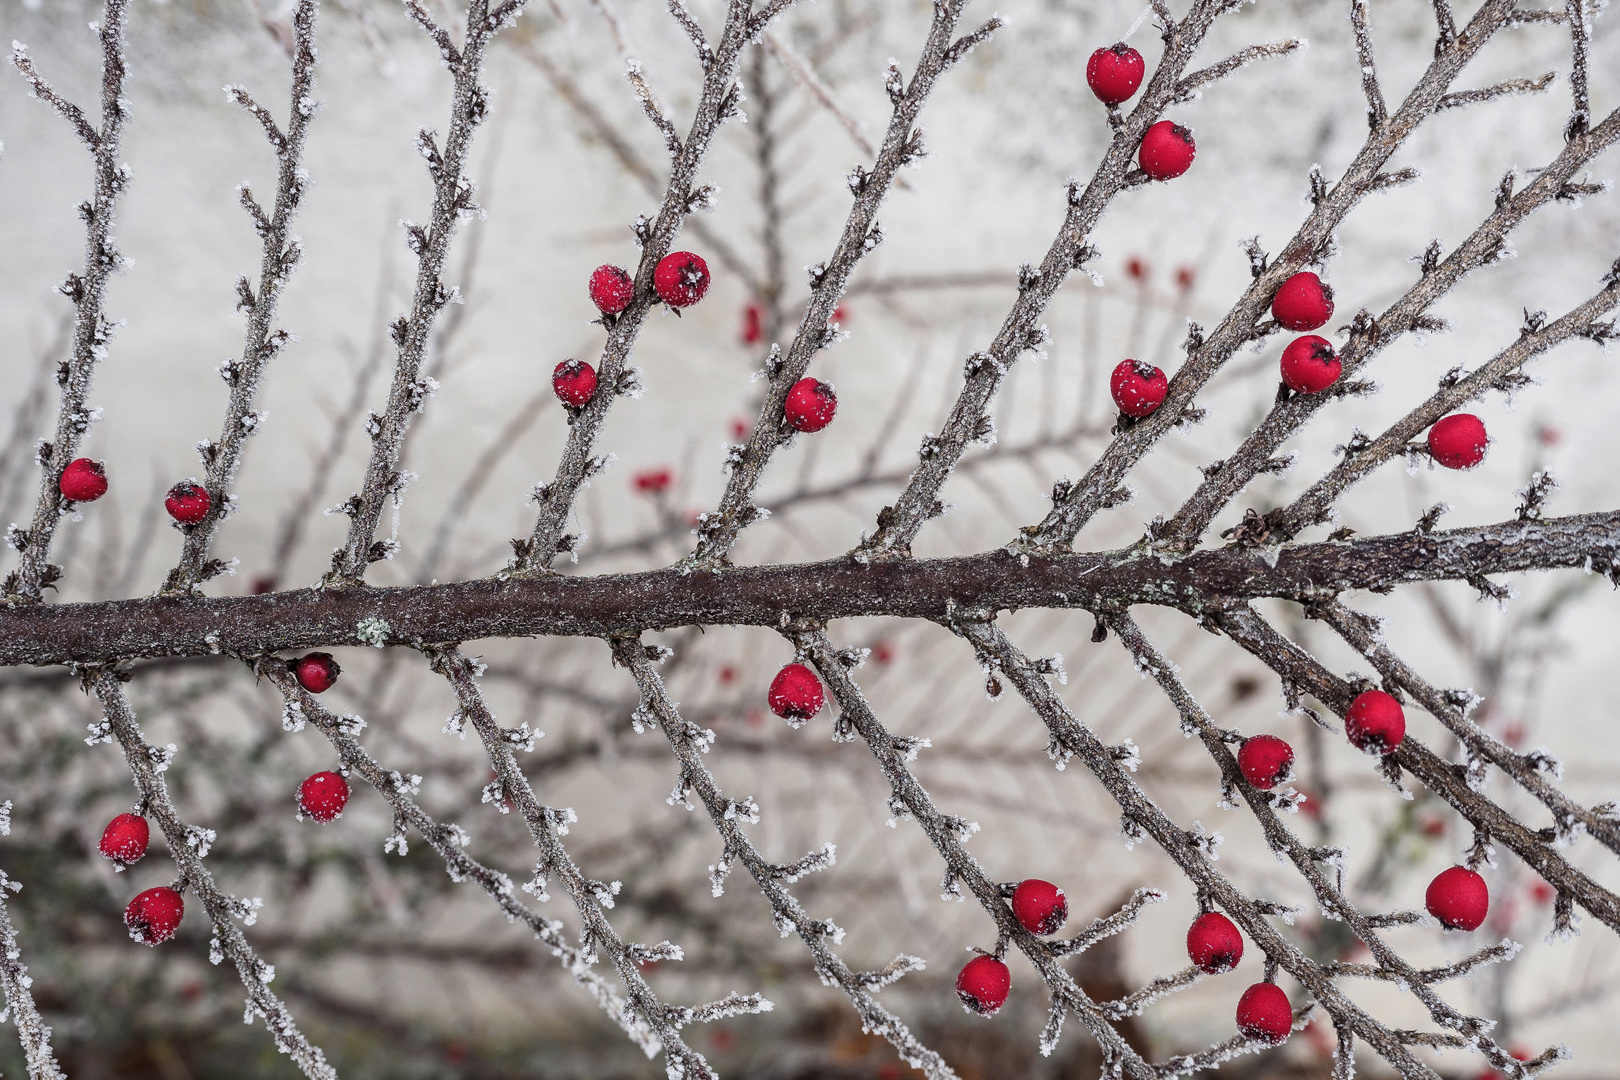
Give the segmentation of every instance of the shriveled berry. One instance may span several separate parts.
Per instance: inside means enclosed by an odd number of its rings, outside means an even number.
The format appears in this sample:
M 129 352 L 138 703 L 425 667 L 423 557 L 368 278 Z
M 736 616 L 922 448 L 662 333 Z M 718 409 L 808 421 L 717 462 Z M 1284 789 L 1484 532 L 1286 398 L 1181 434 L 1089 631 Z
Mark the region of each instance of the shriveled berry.
M 1227 916 L 1218 912 L 1208 912 L 1201 915 L 1192 923 L 1187 935 L 1187 949 L 1192 963 L 1208 975 L 1222 974 L 1235 968 L 1241 960 L 1244 949 L 1243 939 L 1238 929 Z
M 660 299 L 673 308 L 682 308 L 695 304 L 703 298 L 710 284 L 710 274 L 706 263 L 701 257 L 689 252 L 675 252 L 665 257 L 656 267 L 654 277 L 654 287 Z
M 1445 417 L 1433 425 L 1428 434 L 1428 445 L 1435 461 L 1449 469 L 1469 469 L 1479 464 L 1484 458 L 1489 441 L 1483 422 L 1473 414 L 1460 413 Z
M 960 971 L 955 984 L 957 995 L 966 1009 L 981 1016 L 993 1016 L 1005 1003 L 1010 991 L 1010 971 L 1004 963 L 991 957 L 980 955 L 969 961 Z
M 1237 1027 L 1242 1034 L 1250 1038 L 1274 1045 L 1284 1042 L 1290 1036 L 1293 1020 L 1292 1008 L 1285 993 L 1273 983 L 1261 982 L 1250 986 L 1240 998 L 1236 1012 Z
M 320 823 L 328 823 L 339 817 L 350 795 L 350 787 L 342 775 L 331 771 L 323 771 L 312 775 L 304 780 L 299 787 L 297 798 L 301 811 Z
M 75 502 L 92 502 L 103 496 L 109 488 L 103 463 L 86 458 L 79 458 L 70 462 L 63 471 L 59 481 L 59 490 L 64 497 Z
M 590 364 L 574 359 L 568 359 L 558 365 L 554 370 L 552 382 L 555 394 L 564 404 L 575 407 L 582 407 L 592 399 L 598 384 L 597 374 Z
M 1131 98 L 1141 85 L 1145 71 L 1144 60 L 1140 53 L 1122 41 L 1112 46 L 1098 49 L 1089 58 L 1086 68 L 1086 78 L 1088 86 L 1099 100 L 1108 105 L 1117 105 Z
M 1194 161 L 1196 150 L 1192 130 L 1165 119 L 1148 128 L 1139 149 L 1139 166 L 1151 179 L 1161 181 L 1176 178 L 1186 173 Z
M 1466 867 L 1454 866 L 1443 871 L 1433 879 L 1427 889 L 1425 898 L 1427 910 L 1447 928 L 1468 931 L 1476 930 L 1485 920 L 1489 906 L 1488 886 L 1482 876 Z
M 130 813 L 123 813 L 113 818 L 105 828 L 98 845 L 98 851 L 104 857 L 122 866 L 127 866 L 138 861 L 146 854 L 150 836 L 149 824 L 144 817 Z
M 312 652 L 292 662 L 292 670 L 295 677 L 302 687 L 309 692 L 319 694 L 333 686 L 341 673 L 341 668 L 330 653 Z
M 1026 879 L 1017 886 L 1012 897 L 1012 909 L 1015 916 L 1029 933 L 1041 936 L 1055 934 L 1063 925 L 1069 916 L 1069 907 L 1064 891 L 1049 882 L 1038 879 Z
M 805 378 L 797 382 L 789 391 L 784 404 L 784 415 L 790 426 L 799 431 L 809 433 L 820 431 L 832 421 L 836 411 L 837 399 L 832 386 L 812 378 Z
M 1308 331 L 1323 327 L 1331 318 L 1334 311 L 1333 290 L 1313 272 L 1306 271 L 1293 274 L 1278 290 L 1274 297 L 1271 310 L 1275 320 L 1289 331 Z
M 131 938 L 140 943 L 152 946 L 168 941 L 176 933 L 184 912 L 184 902 L 180 892 L 168 887 L 156 887 L 138 894 L 127 907 L 124 916 Z
M 1280 363 L 1282 380 L 1297 393 L 1316 393 L 1331 387 L 1339 378 L 1342 372 L 1342 364 L 1328 340 L 1316 335 L 1298 337 L 1285 348 Z
M 628 307 L 634 297 L 634 280 L 624 268 L 605 263 L 594 271 L 589 281 L 589 292 L 591 300 L 604 315 L 617 315 Z
M 791 663 L 780 670 L 770 684 L 767 697 L 768 705 L 775 714 L 792 722 L 803 722 L 812 718 L 822 709 L 825 699 L 823 687 L 814 672 L 805 664 Z
M 1262 790 L 1270 790 L 1291 776 L 1295 753 L 1286 741 L 1271 735 L 1260 735 L 1245 740 L 1239 750 L 1238 765 L 1244 776 L 1253 787 Z
M 1353 745 L 1366 752 L 1380 756 L 1394 751 L 1404 738 L 1405 730 L 1404 710 L 1395 698 L 1383 691 L 1371 690 L 1359 694 L 1352 702 L 1345 719 L 1346 734 Z
M 211 497 L 206 489 L 190 481 L 182 481 L 170 489 L 166 497 L 165 508 L 174 520 L 183 524 L 195 524 L 207 516 L 212 504 Z
M 1135 360 L 1124 360 L 1113 370 L 1110 380 L 1111 395 L 1121 412 L 1128 416 L 1139 419 L 1150 415 L 1160 407 L 1167 393 L 1168 380 L 1162 371 L 1155 366 Z

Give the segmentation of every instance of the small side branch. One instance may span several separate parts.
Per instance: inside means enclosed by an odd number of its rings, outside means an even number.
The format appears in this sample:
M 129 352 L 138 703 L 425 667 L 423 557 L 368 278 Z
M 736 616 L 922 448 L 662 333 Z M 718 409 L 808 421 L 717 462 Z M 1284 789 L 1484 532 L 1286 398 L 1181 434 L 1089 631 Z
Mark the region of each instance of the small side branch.
M 1367 112 L 1369 127 L 1376 133 L 1388 119 L 1388 108 L 1378 81 L 1375 58 L 1368 20 L 1368 0 L 1351 0 L 1350 20 L 1353 28 L 1357 49 L 1363 92 L 1367 100 Z
M 1565 13 L 1571 31 L 1572 45 L 1572 64 L 1570 80 L 1572 91 L 1572 113 L 1565 130 L 1566 140 L 1585 134 L 1590 123 L 1590 106 L 1588 80 L 1588 60 L 1591 38 L 1590 22 L 1585 0 L 1566 0 Z
M 1512 79 L 1484 88 L 1447 94 L 1440 99 L 1436 106 L 1437 112 L 1493 101 L 1503 97 L 1533 94 L 1545 91 L 1556 80 L 1556 72 L 1550 71 L 1534 79 Z
M 6 894 L 20 891 L 23 885 L 0 871 L 0 992 L 4 993 L 5 1007 L 15 1024 L 31 1080 L 67 1080 L 55 1061 L 50 1041 L 51 1029 L 45 1025 L 32 997 L 30 987 L 32 981 L 27 975 L 27 968 L 22 961 L 16 933 L 5 904 Z M 10 833 L 7 827 L 0 829 L 0 834 Z M 9 810 L 9 801 L 3 808 Z
M 264 1020 L 279 1050 L 289 1055 L 310 1080 L 337 1080 L 336 1070 L 327 1062 L 323 1051 L 309 1042 L 299 1029 L 291 1013 L 269 987 L 275 971 L 255 954 L 236 922 L 254 923 L 259 902 L 246 902 L 222 893 L 202 861 L 214 837 L 213 831 L 185 825 L 172 805 L 163 776 L 175 747 L 159 750 L 145 741 L 118 676 L 103 668 L 89 675 L 89 684 L 104 708 L 107 733 L 119 741 L 146 810 L 158 823 L 181 874 L 175 888 L 190 891 L 201 901 L 213 926 L 215 954 L 231 960 L 248 994 L 250 1010 Z

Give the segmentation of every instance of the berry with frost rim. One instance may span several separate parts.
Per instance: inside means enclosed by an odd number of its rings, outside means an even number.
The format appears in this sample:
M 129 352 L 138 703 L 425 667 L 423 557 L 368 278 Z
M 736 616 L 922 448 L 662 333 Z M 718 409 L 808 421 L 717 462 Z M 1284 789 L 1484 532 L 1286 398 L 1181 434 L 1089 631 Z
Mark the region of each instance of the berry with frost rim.
M 654 287 L 659 297 L 672 308 L 678 309 L 694 305 L 703 298 L 710 284 L 710 274 L 705 261 L 698 255 L 685 251 L 672 253 L 659 262 L 654 273 Z
M 1274 1046 L 1286 1041 L 1292 1031 L 1293 1011 L 1286 994 L 1273 983 L 1261 982 L 1250 986 L 1240 998 L 1236 1011 L 1236 1020 L 1239 1031 L 1248 1037 Z
M 1427 438 L 1429 449 L 1435 461 L 1444 467 L 1458 470 L 1469 469 L 1477 465 L 1484 459 L 1489 440 L 1483 422 L 1474 414 L 1460 413 L 1442 418 L 1430 428 Z
M 1281 379 L 1295 392 L 1303 394 L 1317 393 L 1327 389 L 1336 383 L 1342 373 L 1342 364 L 1328 340 L 1316 335 L 1298 337 L 1285 348 L 1280 361 Z
M 170 516 L 177 522 L 188 525 L 198 523 L 206 517 L 212 505 L 212 499 L 206 489 L 189 480 L 180 482 L 170 489 L 166 496 L 165 507 Z
M 1273 299 L 1271 310 L 1276 321 L 1287 329 L 1295 332 L 1315 330 L 1325 325 L 1332 317 L 1334 310 L 1333 290 L 1313 272 L 1305 271 L 1292 275 L 1278 290 Z
M 1360 694 L 1353 700 L 1345 718 L 1346 735 L 1354 746 L 1368 753 L 1381 756 L 1392 752 L 1400 745 L 1405 733 L 1404 709 L 1393 696 L 1381 691 L 1371 690 Z
M 1153 180 L 1162 181 L 1179 177 L 1189 170 L 1197 153 L 1192 130 L 1165 119 L 1148 128 L 1139 149 L 1138 159 L 1140 168 Z
M 589 292 L 591 300 L 603 315 L 614 316 L 624 311 L 632 301 L 634 294 L 634 281 L 625 269 L 611 264 L 603 264 L 593 272 L 589 281 Z
M 103 463 L 86 458 L 79 458 L 70 462 L 63 471 L 59 480 L 59 489 L 64 498 L 77 502 L 92 502 L 103 496 L 109 488 Z
M 833 420 L 837 406 L 837 399 L 832 386 L 812 378 L 804 378 L 797 382 L 789 391 L 784 403 L 784 416 L 789 425 L 799 432 L 813 433 L 824 429 Z
M 1239 750 L 1237 757 L 1239 767 L 1245 777 L 1252 786 L 1260 790 L 1270 790 L 1291 777 L 1294 753 L 1287 741 L 1270 735 L 1260 735 L 1245 740 Z
M 180 893 L 171 887 L 156 887 L 138 894 L 126 908 L 124 918 L 132 940 L 153 947 L 169 940 L 175 935 L 184 913 L 184 901 Z
M 1454 866 L 1443 871 L 1432 880 L 1426 891 L 1425 902 L 1427 910 L 1448 929 L 1470 931 L 1477 929 L 1485 920 L 1489 907 L 1488 885 L 1480 874 L 1463 866 Z
M 1140 52 L 1120 41 L 1113 46 L 1097 49 L 1089 58 L 1086 68 L 1086 79 L 1088 86 L 1099 100 L 1110 107 L 1130 99 L 1140 87 L 1145 73 L 1145 64 Z
M 776 715 L 791 722 L 804 722 L 814 717 L 823 707 L 825 700 L 823 687 L 814 672 L 803 663 L 791 663 L 780 670 L 771 682 L 767 697 L 768 705 Z
M 1069 907 L 1064 891 L 1049 882 L 1039 879 L 1026 879 L 1016 887 L 1011 902 L 1013 913 L 1026 930 L 1038 936 L 1046 936 L 1056 933 L 1065 923 L 1069 914 Z
M 1191 924 L 1187 936 L 1187 950 L 1192 963 L 1206 974 L 1217 975 L 1233 970 L 1241 960 L 1244 949 L 1243 939 L 1238 929 L 1227 916 L 1218 912 L 1208 912 L 1201 915 Z
M 146 854 L 150 836 L 149 824 L 143 816 L 124 812 L 112 819 L 105 828 L 98 845 L 98 850 L 101 855 L 122 867 L 126 867 L 140 860 Z
M 555 366 L 552 383 L 555 394 L 566 405 L 577 408 L 587 405 L 595 394 L 598 383 L 596 371 L 590 364 L 576 359 L 569 359 Z
M 1110 392 L 1119 410 L 1127 416 L 1140 420 L 1158 410 L 1167 393 L 1168 380 L 1162 371 L 1155 366 L 1139 361 L 1127 359 L 1115 367 L 1110 378 Z
M 956 992 L 965 1009 L 980 1016 L 991 1017 L 1005 1004 L 1010 991 L 1010 972 L 1006 965 L 993 957 L 981 955 L 972 959 L 961 969 L 955 983 Z
M 342 670 L 331 654 L 320 652 L 313 652 L 295 660 L 290 665 L 295 678 L 304 689 L 315 694 L 322 693 L 334 685 Z
M 328 823 L 340 816 L 349 797 L 350 789 L 346 780 L 337 772 L 323 771 L 310 776 L 303 781 L 298 790 L 297 800 L 301 811 L 319 823 Z

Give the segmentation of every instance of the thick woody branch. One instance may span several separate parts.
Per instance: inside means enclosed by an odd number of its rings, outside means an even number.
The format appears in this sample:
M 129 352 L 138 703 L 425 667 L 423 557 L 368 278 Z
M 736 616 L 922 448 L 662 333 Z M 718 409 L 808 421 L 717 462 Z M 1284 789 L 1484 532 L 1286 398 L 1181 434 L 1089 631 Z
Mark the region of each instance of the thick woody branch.
M 690 1048 L 680 1036 L 680 1028 L 687 1019 L 682 1010 L 661 1001 L 644 978 L 633 946 L 626 943 L 605 917 L 604 907 L 611 906 L 614 887 L 586 879 L 559 840 L 559 823 L 570 815 L 542 804 L 517 761 L 509 731 L 499 725 L 487 707 L 477 683 L 475 664 L 454 647 L 427 651 L 437 671 L 444 676 L 458 698 L 462 720 L 473 724 L 496 775 L 489 799 L 499 808 L 509 799 L 521 815 L 539 853 L 535 880 L 526 887 L 544 899 L 546 879 L 555 873 L 583 921 L 582 944 L 588 958 L 605 953 L 626 988 L 629 1007 L 663 1047 L 670 1076 L 690 1080 L 712 1080 L 714 1074 L 701 1054 Z
M 15 1025 L 31 1080 L 67 1080 L 55 1061 L 50 1041 L 51 1029 L 45 1025 L 30 992 L 31 979 L 22 961 L 16 933 L 5 904 L 6 893 L 21 891 L 22 885 L 0 870 L 0 991 L 4 996 L 5 1008 Z M 0 826 L 5 826 L 5 814 L 11 808 L 8 802 L 0 806 Z M 9 827 L 0 827 L 0 835 L 9 833 Z
M 1382 169 L 1407 138 L 1432 114 L 1441 97 L 1462 68 L 1507 21 L 1512 0 L 1486 0 L 1452 48 L 1439 52 L 1397 112 L 1376 128 L 1335 186 L 1319 191 L 1312 211 L 1274 263 L 1258 255 L 1253 284 L 1209 336 L 1196 331 L 1188 337 L 1188 358 L 1172 379 L 1164 403 L 1150 416 L 1124 429 L 1081 480 L 1054 494 L 1055 506 L 1039 525 L 1025 529 L 1026 545 L 1032 548 L 1068 547 L 1081 528 L 1099 511 L 1120 502 L 1123 478 L 1169 430 L 1198 416 L 1191 403 L 1203 386 L 1245 345 L 1276 324 L 1259 325 L 1280 285 L 1299 270 L 1324 258 L 1331 238 L 1343 220 L 1367 194 L 1377 189 Z
M 487 116 L 489 93 L 479 82 L 489 42 L 511 12 L 491 11 L 488 0 L 469 0 L 464 44 L 459 50 L 416 2 L 411 0 L 406 10 L 434 38 L 453 77 L 451 117 L 442 152 L 434 145 L 433 133 L 424 131 L 417 142 L 435 187 L 432 208 L 427 226 L 407 224 L 407 242 L 419 260 L 410 313 L 391 326 L 398 353 L 386 409 L 367 424 L 373 446 L 362 489 L 343 504 L 352 521 L 344 546 L 335 552 L 326 582 L 337 587 L 361 584 L 367 565 L 395 554 L 397 540 L 375 541 L 375 534 L 387 502 L 401 500 L 411 475 L 398 471 L 398 462 L 412 416 L 421 409 L 437 385 L 420 374 L 421 363 L 439 313 L 449 304 L 462 302 L 458 291 L 440 278 L 460 218 L 482 212 L 473 199 L 475 188 L 463 173 L 474 133 Z
M 329 739 L 345 768 L 367 781 L 389 805 L 395 819 L 398 854 L 405 855 L 403 836 L 405 825 L 415 829 L 442 859 L 453 882 L 472 880 L 493 900 L 507 918 L 527 927 L 628 1036 L 651 1056 L 661 1048 L 644 1022 L 629 1012 L 622 997 L 593 969 L 584 952 L 568 942 L 559 923 L 539 915 L 515 897 L 513 881 L 504 873 L 481 863 L 466 853 L 467 834 L 457 826 L 434 821 L 408 793 L 409 789 L 397 771 L 385 770 L 354 737 L 364 721 L 357 717 L 339 716 L 326 709 L 318 699 L 299 686 L 284 661 L 269 656 L 254 664 L 255 673 L 271 682 L 284 700 L 284 725 L 296 731 L 305 719 Z
M 337 1080 L 337 1072 L 326 1060 L 323 1051 L 306 1040 L 288 1009 L 268 986 L 275 971 L 258 957 L 235 922 L 240 919 L 251 925 L 256 919 L 257 902 L 245 902 L 220 892 L 203 860 L 214 837 L 213 831 L 184 824 L 171 802 L 163 775 L 175 748 L 159 750 L 145 741 L 118 677 L 105 668 L 88 674 L 88 682 L 103 706 L 105 718 L 104 736 L 117 739 L 123 750 L 146 813 L 157 821 L 181 874 L 175 888 L 183 892 L 189 889 L 202 902 L 213 927 L 212 962 L 229 957 L 248 993 L 250 1010 L 264 1020 L 279 1050 L 289 1055 L 310 1080 Z
M 1467 768 L 1442 759 L 1410 733 L 1385 760 L 1411 774 L 1452 807 L 1482 835 L 1496 839 L 1511 849 L 1537 874 L 1610 927 L 1620 933 L 1620 898 L 1571 864 L 1554 849 L 1551 829 L 1544 838 L 1471 787 Z M 1213 621 L 1218 628 L 1298 690 L 1310 693 L 1342 718 L 1359 689 L 1330 672 L 1300 647 L 1276 631 L 1247 605 L 1235 604 L 1222 609 Z
M 257 655 L 266 651 L 336 645 L 401 645 L 540 635 L 613 636 L 684 625 L 784 625 L 793 618 L 836 619 L 871 615 L 946 620 L 957 609 L 1075 608 L 1104 612 L 1139 603 L 1198 608 L 1220 598 L 1278 597 L 1308 602 L 1345 592 L 1427 580 L 1473 580 L 1485 574 L 1588 566 L 1610 573 L 1620 556 L 1620 511 L 1427 533 L 1415 532 L 1283 548 L 1276 556 L 1235 546 L 1168 562 L 1134 549 L 1102 554 L 1017 556 L 1001 551 L 951 559 L 862 561 L 844 557 L 820 563 L 739 568 L 721 574 L 681 572 L 680 568 L 583 578 L 556 575 L 369 590 L 303 590 L 244 597 L 168 597 L 0 610 L 0 665 L 107 662 L 140 657 L 194 655 Z
M 921 56 L 909 84 L 904 84 L 899 69 L 891 65 L 887 85 L 894 109 L 880 151 L 870 171 L 858 164 L 848 180 L 855 199 L 832 257 L 810 269 L 811 296 L 794 339 L 784 356 L 773 350 L 765 365 L 768 384 L 758 419 L 746 445 L 728 461 L 731 475 L 717 511 L 699 518 L 697 547 L 688 562 L 693 568 L 723 565 L 743 528 L 766 516 L 753 502 L 753 495 L 772 455 L 794 437 L 794 430 L 786 421 L 783 408 L 789 391 L 806 373 L 813 358 L 837 339 L 830 319 L 857 264 L 883 241 L 877 214 L 899 170 L 923 153 L 917 120 L 940 75 L 954 63 L 957 53 L 952 38 L 966 0 L 944 0 L 934 5 L 934 15 Z M 987 36 L 1000 22 L 995 22 L 982 31 Z
M 688 134 L 676 153 L 657 219 L 650 223 L 638 220 L 636 232 L 643 253 L 636 273 L 634 298 L 622 313 L 605 321 L 609 335 L 597 367 L 599 392 L 574 416 L 554 480 L 535 489 L 539 510 L 529 538 L 514 541 L 515 556 L 509 570 L 518 573 L 547 570 L 560 554 L 576 549 L 580 537 L 565 532 L 579 493 L 590 477 L 604 469 L 608 459 L 594 455 L 596 439 L 616 397 L 639 386 L 627 364 L 646 318 L 659 303 L 652 279 L 657 265 L 669 252 L 692 209 L 698 173 L 718 125 L 739 112 L 740 86 L 734 81 L 743 48 L 765 27 L 750 16 L 751 0 L 730 0 L 726 22 L 704 77 L 703 87 Z
M 7 542 L 20 553 L 19 564 L 0 586 L 0 594 L 10 601 L 37 602 L 60 576 L 61 569 L 48 561 L 59 518 L 71 512 L 73 504 L 60 493 L 60 479 L 97 414 L 86 405 L 95 364 L 104 357 L 116 325 L 103 311 L 107 278 L 126 264 L 112 237 L 116 200 L 129 180 L 128 168 L 118 162 L 121 135 L 126 118 L 124 32 L 128 0 L 106 0 L 97 31 L 102 53 L 101 128 L 94 131 L 80 109 L 56 93 L 34 69 L 24 49 L 14 46 L 12 59 L 37 94 L 70 121 L 94 158 L 94 192 L 78 209 L 87 226 L 84 270 L 70 274 L 57 289 L 76 305 L 71 352 L 56 374 L 61 394 L 53 440 L 39 444 L 36 459 L 41 466 L 39 497 L 30 529 L 8 531 Z
M 167 577 L 164 592 L 189 592 L 227 568 L 225 562 L 207 556 L 219 523 L 236 508 L 236 496 L 229 491 L 248 438 L 257 432 L 264 416 L 253 408 L 268 362 L 290 342 L 290 334 L 271 329 L 280 296 L 301 255 L 301 247 L 288 233 L 308 185 L 302 158 L 307 130 L 317 108 L 312 96 L 317 58 L 313 37 L 318 0 L 300 0 L 292 19 L 292 72 L 290 118 L 284 135 L 269 114 L 238 86 L 229 91 L 233 99 L 261 121 L 277 154 L 279 168 L 274 210 L 259 226 L 263 249 L 257 291 L 249 288 L 245 275 L 239 282 L 239 310 L 245 310 L 247 321 L 242 359 L 226 361 L 219 369 L 231 392 L 219 441 L 199 445 L 206 471 L 204 486 L 210 497 L 209 511 L 201 521 L 181 528 L 186 538 L 179 563 Z M 244 185 L 243 199 L 252 198 Z
M 681 717 L 639 638 L 625 637 L 611 641 L 615 662 L 631 671 L 641 693 L 641 715 L 653 717 L 681 764 L 681 786 L 698 794 L 724 844 L 719 864 L 711 868 L 716 896 L 723 887 L 723 873 L 733 859 L 743 864 L 770 905 L 776 926 L 784 935 L 796 932 L 813 957 L 816 971 L 824 983 L 842 988 L 861 1018 L 863 1030 L 884 1036 L 907 1063 L 923 1071 L 930 1080 L 955 1080 L 956 1074 L 939 1055 L 920 1043 L 905 1024 L 872 997 L 873 985 L 885 985 L 906 972 L 922 969 L 922 960 L 904 956 L 878 979 L 852 970 L 827 944 L 841 939 L 843 931 L 826 920 L 812 919 L 783 883 L 799 876 L 765 860 L 746 832 L 742 831 L 737 802 L 726 797 L 702 759 L 714 734 Z M 813 860 L 817 868 L 832 861 L 830 851 L 824 862 Z

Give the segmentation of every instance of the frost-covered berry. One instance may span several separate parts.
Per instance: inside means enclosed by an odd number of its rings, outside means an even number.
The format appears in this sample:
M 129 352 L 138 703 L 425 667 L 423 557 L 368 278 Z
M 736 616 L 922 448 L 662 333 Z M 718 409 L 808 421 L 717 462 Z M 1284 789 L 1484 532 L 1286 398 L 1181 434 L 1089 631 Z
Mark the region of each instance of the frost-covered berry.
M 183 524 L 195 524 L 207 516 L 212 504 L 211 497 L 206 489 L 189 481 L 183 481 L 171 488 L 167 494 L 165 505 L 167 511 L 174 520 Z
M 103 463 L 86 458 L 79 458 L 70 462 L 62 472 L 59 482 L 59 490 L 64 497 L 75 502 L 92 502 L 103 496 L 109 488 Z
M 590 364 L 574 359 L 568 359 L 558 365 L 554 370 L 552 382 L 555 394 L 566 406 L 583 407 L 593 398 L 598 382 L 597 374 Z
M 1328 388 L 1337 382 L 1342 372 L 1342 364 L 1328 340 L 1316 335 L 1298 337 L 1285 348 L 1280 363 L 1282 380 L 1294 391 L 1301 394 L 1316 393 Z
M 1291 1032 L 1293 1020 L 1292 1008 L 1285 993 L 1273 983 L 1261 982 L 1250 986 L 1240 998 L 1236 1012 L 1236 1020 L 1239 1031 L 1247 1037 L 1274 1045 L 1284 1042 Z
M 1035 935 L 1044 936 L 1056 933 L 1068 919 L 1069 907 L 1064 891 L 1049 882 L 1038 879 L 1026 879 L 1016 887 L 1011 901 L 1013 913 L 1026 930 Z
M 305 690 L 317 694 L 322 693 L 334 685 L 342 670 L 331 654 L 320 652 L 313 652 L 295 660 L 291 665 L 292 672 L 299 683 Z
M 698 255 L 688 252 L 675 252 L 665 257 L 656 267 L 654 277 L 654 287 L 660 299 L 673 308 L 682 308 L 695 304 L 703 298 L 710 284 L 710 274 L 705 261 Z
M 105 828 L 98 845 L 98 851 L 104 857 L 122 866 L 127 866 L 138 861 L 146 854 L 150 836 L 149 826 L 144 817 L 129 813 L 123 813 L 112 819 Z
M 1143 418 L 1157 410 L 1167 394 L 1168 381 L 1163 372 L 1155 366 L 1135 360 L 1124 360 L 1113 370 L 1110 380 L 1110 392 L 1121 413 L 1134 418 Z
M 1432 426 L 1427 437 L 1428 445 L 1434 460 L 1446 468 L 1455 469 L 1468 469 L 1478 465 L 1483 459 L 1489 442 L 1483 422 L 1474 414 L 1460 413 L 1443 418 Z
M 1215 975 L 1224 973 L 1236 967 L 1242 958 L 1244 946 L 1240 932 L 1227 916 L 1218 912 L 1208 912 L 1201 915 L 1192 923 L 1187 935 L 1188 954 L 1193 964 L 1207 974 Z
M 179 892 L 170 887 L 156 887 L 138 894 L 125 909 L 124 918 L 132 939 L 140 943 L 152 946 L 163 943 L 174 936 L 183 916 L 184 908 L 183 898 Z
M 1476 930 L 1484 921 L 1488 912 L 1489 898 L 1487 884 L 1481 875 L 1463 866 L 1454 866 L 1443 871 L 1433 879 L 1427 889 L 1425 898 L 1427 910 L 1447 928 L 1468 931 Z
M 350 793 L 350 788 L 345 778 L 336 772 L 324 771 L 311 775 L 302 782 L 298 790 L 297 798 L 301 811 L 320 823 L 329 823 L 341 815 Z
M 1270 790 L 1290 777 L 1295 753 L 1286 741 L 1271 735 L 1260 735 L 1244 740 L 1237 757 L 1239 767 L 1247 781 L 1254 787 L 1261 790 Z
M 1161 181 L 1176 178 L 1186 173 L 1194 161 L 1196 150 L 1192 130 L 1165 119 L 1150 127 L 1142 140 L 1138 157 L 1140 167 L 1151 179 Z
M 594 271 L 589 281 L 589 292 L 591 300 L 604 315 L 617 315 L 628 307 L 634 297 L 634 280 L 624 268 L 605 263 Z
M 1333 289 L 1322 282 L 1315 272 L 1304 271 L 1294 274 L 1280 287 L 1274 297 L 1271 309 L 1275 320 L 1289 331 L 1314 331 L 1329 322 L 1334 312 Z
M 791 721 L 808 721 L 822 709 L 825 699 L 823 687 L 814 672 L 802 663 L 791 663 L 779 671 L 770 685 L 767 697 L 769 707 L 778 716 Z
M 956 980 L 955 990 L 966 1010 L 986 1017 L 993 1016 L 1004 1004 L 1010 992 L 1010 971 L 1004 963 L 989 956 L 980 955 L 969 961 L 961 970 Z
M 1346 734 L 1351 742 L 1359 749 L 1375 755 L 1383 755 L 1394 751 L 1404 738 L 1405 726 L 1404 709 L 1394 697 L 1381 691 L 1371 690 L 1359 694 L 1352 702 L 1345 719 Z
M 837 408 L 837 399 L 832 386 L 812 378 L 804 378 L 796 383 L 789 391 L 784 404 L 784 415 L 789 425 L 801 432 L 811 433 L 823 430 L 832 420 Z
M 1112 46 L 1098 49 L 1089 58 L 1086 68 L 1086 78 L 1088 86 L 1099 100 L 1108 105 L 1117 105 L 1131 98 L 1141 85 L 1145 71 L 1144 60 L 1140 53 L 1122 41 Z

